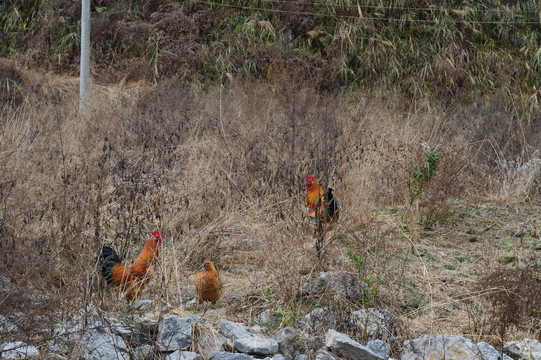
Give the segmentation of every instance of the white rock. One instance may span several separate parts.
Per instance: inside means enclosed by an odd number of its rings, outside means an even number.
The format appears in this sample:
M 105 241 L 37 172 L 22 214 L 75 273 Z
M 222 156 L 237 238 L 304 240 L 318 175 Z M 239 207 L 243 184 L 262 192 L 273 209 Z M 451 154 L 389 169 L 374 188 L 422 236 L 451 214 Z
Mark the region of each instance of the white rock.
M 326 334 L 326 346 L 347 358 L 363 360 L 383 360 L 383 357 L 378 355 L 368 348 L 362 345 L 355 341 L 345 334 L 343 334 L 331 329 Z
M 220 322 L 218 331 L 226 338 L 233 341 L 240 338 L 251 335 L 249 328 L 245 325 L 241 323 L 237 323 L 226 320 L 221 320 Z
M 76 358 L 86 360 L 114 359 L 129 360 L 128 349 L 127 345 L 121 337 L 115 334 L 111 333 L 110 328 L 103 325 L 102 321 L 98 321 L 88 328 L 74 350 L 74 354 Z
M 237 338 L 234 342 L 234 348 L 239 352 L 257 355 L 271 355 L 277 353 L 279 348 L 278 343 L 274 339 L 268 338 L 258 334 Z
M 477 345 L 484 357 L 484 360 L 502 360 L 502 358 L 501 353 L 497 351 L 494 347 L 489 344 L 485 342 L 481 342 L 477 344 Z M 503 354 L 503 360 L 513 360 L 512 358 L 507 355 Z
M 541 343 L 534 339 L 525 338 L 524 340 L 520 341 L 513 341 L 509 342 L 504 345 L 504 352 L 510 356 L 514 359 L 518 358 L 523 359 L 528 359 L 541 360 Z
M 403 352 L 401 360 L 422 360 L 427 359 L 440 360 L 447 359 L 460 360 L 483 359 L 483 356 L 480 350 L 471 340 L 464 337 L 452 335 L 441 335 L 434 337 L 425 334 L 413 340 L 405 340 L 403 346 Z
M 160 351 L 167 351 L 186 350 L 190 345 L 192 341 L 192 324 L 194 319 L 189 317 L 183 318 L 177 315 L 168 315 L 170 316 L 165 316 L 159 324 L 158 329 L 157 341 Z
M 23 342 L 18 341 L 16 342 L 5 343 L 0 346 L 1 359 L 11 360 L 12 359 L 35 359 L 40 357 L 40 353 L 36 347 L 28 345 Z

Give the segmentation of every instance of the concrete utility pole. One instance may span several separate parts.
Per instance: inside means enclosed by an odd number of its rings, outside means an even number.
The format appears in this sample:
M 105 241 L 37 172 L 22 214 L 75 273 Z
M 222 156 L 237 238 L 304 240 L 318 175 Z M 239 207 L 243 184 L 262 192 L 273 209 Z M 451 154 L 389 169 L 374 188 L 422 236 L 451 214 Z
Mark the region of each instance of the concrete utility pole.
M 90 86 L 89 82 L 90 64 L 90 0 L 82 0 L 81 19 L 81 49 L 80 72 L 80 92 L 79 115 L 83 115 L 84 114 L 89 101 L 89 94 Z

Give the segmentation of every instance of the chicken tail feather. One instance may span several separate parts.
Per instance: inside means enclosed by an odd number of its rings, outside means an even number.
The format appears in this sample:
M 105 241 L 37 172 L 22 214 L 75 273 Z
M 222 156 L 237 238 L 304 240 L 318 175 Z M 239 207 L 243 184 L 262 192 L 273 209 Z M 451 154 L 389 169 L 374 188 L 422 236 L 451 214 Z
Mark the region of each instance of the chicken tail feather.
M 101 268 L 103 277 L 107 280 L 108 283 L 111 283 L 113 274 L 112 269 L 116 264 L 120 263 L 120 259 L 116 252 L 111 248 L 107 246 L 103 246 L 98 258 L 101 260 Z

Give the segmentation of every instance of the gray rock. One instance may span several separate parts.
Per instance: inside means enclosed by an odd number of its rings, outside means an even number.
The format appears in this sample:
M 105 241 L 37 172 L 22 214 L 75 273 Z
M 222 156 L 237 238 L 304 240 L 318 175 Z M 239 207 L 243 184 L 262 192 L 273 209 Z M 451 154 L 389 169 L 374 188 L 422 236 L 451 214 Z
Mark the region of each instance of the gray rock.
M 220 322 L 218 331 L 226 338 L 232 341 L 234 341 L 239 338 L 245 337 L 251 335 L 249 328 L 245 325 L 241 323 L 237 323 L 226 320 L 221 320 Z
M 280 360 L 286 360 L 286 356 L 285 358 L 282 354 L 276 354 L 271 358 L 267 358 L 265 359 Z
M 177 315 L 164 316 L 163 320 L 159 323 L 157 339 L 156 341 L 159 347 L 160 351 L 169 351 L 184 350 L 188 348 L 192 341 L 192 328 L 193 318 L 183 318 Z
M 325 345 L 325 337 L 323 336 L 315 336 L 307 337 L 308 334 L 305 333 L 299 341 L 302 345 L 296 349 L 296 353 L 307 354 L 310 352 L 314 352 L 319 349 Z
M 203 358 L 198 353 L 186 351 L 177 350 L 166 357 L 166 360 L 200 360 Z
M 40 294 L 27 294 L 27 299 L 33 303 L 33 306 L 40 307 L 40 306 L 44 306 L 48 303 L 53 301 L 53 299 L 51 296 Z
M 200 334 L 197 339 L 195 346 L 195 350 L 205 358 L 209 358 L 211 353 L 216 352 L 223 351 L 225 346 L 227 342 L 226 338 L 220 335 L 215 336 L 204 334 Z
M 324 348 L 321 348 L 316 352 L 315 357 L 316 360 L 336 360 L 336 358 L 334 355 Z
M 128 349 L 127 345 L 121 337 L 112 333 L 110 328 L 105 326 L 101 321 L 97 321 L 85 331 L 82 339 L 78 342 L 74 352 L 75 358 L 86 360 L 117 359 L 129 360 Z
M 272 315 L 273 313 L 271 309 L 266 309 L 257 316 L 257 321 L 260 323 L 268 323 L 271 321 Z
M 296 360 L 308 360 L 308 356 L 305 354 L 300 354 L 296 356 L 295 359 Z
M 363 360 L 384 360 L 384 358 L 378 355 L 366 347 L 353 340 L 348 336 L 331 329 L 326 334 L 326 346 L 338 353 L 348 358 Z
M 254 357 L 244 354 L 226 352 L 220 351 L 222 352 L 214 352 L 210 354 L 209 360 L 252 360 L 255 358 Z
M 154 352 L 154 347 L 150 345 L 144 345 L 138 347 L 134 349 L 133 354 L 133 359 L 136 360 L 145 360 L 150 359 Z
M 53 339 L 49 341 L 48 346 L 49 344 L 48 348 L 50 352 L 59 353 L 67 353 L 69 349 L 69 348 L 65 342 L 60 342 L 54 339 Z
M 503 355 L 503 359 L 502 358 L 502 354 L 495 349 L 494 347 L 489 344 L 485 342 L 481 342 L 477 344 L 477 346 L 480 350 L 485 360 L 512 360 L 512 358 L 504 354 Z
M 3 274 L 0 274 L 0 294 L 7 292 L 13 289 L 14 287 L 14 285 L 12 283 L 10 278 Z
M 80 309 L 76 315 L 68 321 L 60 323 L 55 325 L 53 332 L 57 337 L 64 341 L 78 341 L 80 336 L 86 331 L 84 324 L 90 324 L 97 323 L 102 324 L 101 320 L 102 318 L 95 307 L 88 305 L 84 309 Z
M 483 359 L 482 354 L 479 348 L 469 339 L 460 336 L 450 335 L 441 335 L 436 337 L 432 337 L 425 334 L 413 340 L 406 340 L 403 344 L 403 352 L 401 360 L 422 360 L 427 359 L 440 360 L 447 359 L 460 360 Z
M 378 339 L 386 339 L 391 335 L 393 328 L 393 320 L 392 315 L 388 310 L 384 309 L 367 308 L 352 312 L 351 323 L 358 328 L 363 337 L 369 340 Z
M 336 327 L 336 320 L 332 312 L 329 308 L 325 307 L 326 308 L 317 308 L 313 309 L 310 313 L 305 315 L 305 319 L 307 324 L 315 331 L 323 330 Z
M 280 330 L 274 334 L 273 339 L 278 343 L 279 347 L 278 351 L 282 354 L 286 355 L 292 359 L 295 348 L 295 343 L 299 336 L 299 335 L 293 327 L 289 326 Z
M 537 360 L 541 359 L 541 344 L 539 341 L 532 339 L 526 338 L 521 341 L 513 341 L 509 342 L 504 345 L 504 353 L 508 355 L 512 358 L 516 360 L 531 359 Z
M 20 330 L 18 326 L 10 321 L 6 316 L 0 315 L 0 333 L 10 333 L 14 334 L 20 332 Z
M 23 342 L 18 341 L 16 342 L 5 343 L 0 345 L 0 349 L 1 359 L 29 359 L 40 358 L 40 354 L 38 349 Z
M 281 321 L 281 316 L 275 313 L 270 309 L 268 309 L 260 313 L 257 317 L 257 322 L 261 324 L 266 324 L 267 326 L 276 327 L 280 325 Z
M 107 326 L 112 332 L 122 336 L 128 336 L 134 334 L 135 330 L 135 326 L 133 325 L 127 325 L 115 318 L 111 317 L 106 317 L 105 319 L 104 317 L 104 322 Z
M 357 276 L 353 274 L 349 273 L 327 272 L 320 272 L 319 278 L 327 282 L 327 289 L 329 289 L 340 295 L 353 301 L 358 301 L 361 296 L 361 283 Z M 363 283 L 365 286 L 367 285 Z
M 389 344 L 381 340 L 377 339 L 376 340 L 372 340 L 367 343 L 366 347 L 376 354 L 383 358 L 384 359 L 388 359 L 390 356 L 391 351 L 390 346 Z
M 254 334 L 259 333 L 263 333 L 263 332 L 265 329 L 259 325 L 255 325 L 250 327 L 249 326 L 249 331 Z
M 268 338 L 258 334 L 254 334 L 256 335 L 252 335 L 239 338 L 234 341 L 234 348 L 239 352 L 257 355 L 271 355 L 277 353 L 279 348 L 278 343 L 274 339 Z
M 152 300 L 139 300 L 135 305 L 135 307 L 136 309 L 141 311 L 148 310 L 150 307 L 152 303 Z

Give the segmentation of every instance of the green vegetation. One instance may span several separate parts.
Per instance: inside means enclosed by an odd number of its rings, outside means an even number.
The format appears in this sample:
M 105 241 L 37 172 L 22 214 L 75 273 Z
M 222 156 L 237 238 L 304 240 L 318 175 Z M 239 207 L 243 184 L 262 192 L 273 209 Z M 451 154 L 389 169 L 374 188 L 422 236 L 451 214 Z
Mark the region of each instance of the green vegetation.
M 319 0 L 309 3 L 268 0 L 239 3 L 233 0 L 192 2 L 188 1 L 162 1 L 160 7 L 150 0 L 124 1 L 104 4 L 96 3 L 92 10 L 92 51 L 94 64 L 100 75 L 110 78 L 127 59 L 137 59 L 147 67 L 137 75 L 157 79 L 173 77 L 210 84 L 224 81 L 225 73 L 229 79 L 255 79 L 275 81 L 285 72 L 305 81 L 311 81 L 316 88 L 327 90 L 352 86 L 410 99 L 432 99 L 467 101 L 503 90 L 516 94 L 533 95 L 541 85 L 541 51 L 539 47 L 539 9 L 536 1 L 467 1 L 457 4 L 449 1 L 419 4 L 416 0 L 385 4 L 372 0 L 362 2 Z M 77 59 L 80 16 L 78 6 L 67 2 L 28 0 L 14 2 L 3 0 L 0 5 L 2 36 L 0 40 L 2 55 L 31 53 L 37 43 L 46 36 L 55 40 L 51 43 L 40 45 L 42 53 L 37 65 L 60 72 L 73 72 L 78 63 L 69 61 L 58 63 L 57 52 L 69 59 Z
M 438 164 L 440 159 L 436 147 L 425 146 L 425 150 L 424 153 L 426 164 L 419 165 L 411 171 L 409 178 L 404 179 L 408 188 L 409 200 L 410 207 L 420 194 L 421 194 L 424 188 L 432 179 L 438 169 Z

